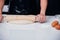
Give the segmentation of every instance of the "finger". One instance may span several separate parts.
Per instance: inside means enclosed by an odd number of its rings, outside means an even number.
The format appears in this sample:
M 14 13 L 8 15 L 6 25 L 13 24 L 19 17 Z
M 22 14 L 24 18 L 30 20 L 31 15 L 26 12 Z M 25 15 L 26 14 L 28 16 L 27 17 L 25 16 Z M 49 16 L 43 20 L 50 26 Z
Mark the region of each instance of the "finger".
M 42 16 L 41 15 L 40 20 L 41 23 L 45 22 L 45 18 L 46 17 Z
M 39 16 L 38 14 L 35 18 L 36 21 L 39 21 Z
M 0 24 L 2 22 L 3 18 L 2 16 L 0 19 Z
M 35 18 L 35 21 L 38 21 L 37 15 Z
M 1 20 L 0 18 L 0 22 L 1 24 Z
M 43 22 L 45 22 L 45 16 L 43 16 L 42 19 Z
M 42 16 L 40 16 L 39 19 L 40 22 L 44 21 L 43 20 Z

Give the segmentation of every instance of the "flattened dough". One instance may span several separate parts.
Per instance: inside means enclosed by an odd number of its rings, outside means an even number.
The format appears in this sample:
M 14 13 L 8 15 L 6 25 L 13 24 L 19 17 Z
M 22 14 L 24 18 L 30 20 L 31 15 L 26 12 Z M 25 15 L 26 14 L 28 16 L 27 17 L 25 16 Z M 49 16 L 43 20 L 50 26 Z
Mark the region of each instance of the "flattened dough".
M 11 20 L 13 21 L 8 21 L 8 23 L 15 24 L 30 24 L 35 23 L 29 20 Z
M 35 21 L 35 15 L 8 15 L 3 19 L 5 20 L 9 20 L 7 21 L 14 20 L 28 20 Z
M 6 17 L 5 15 L 4 21 L 7 21 L 8 23 L 19 24 L 29 24 L 34 23 L 35 19 L 35 15 L 7 15 Z

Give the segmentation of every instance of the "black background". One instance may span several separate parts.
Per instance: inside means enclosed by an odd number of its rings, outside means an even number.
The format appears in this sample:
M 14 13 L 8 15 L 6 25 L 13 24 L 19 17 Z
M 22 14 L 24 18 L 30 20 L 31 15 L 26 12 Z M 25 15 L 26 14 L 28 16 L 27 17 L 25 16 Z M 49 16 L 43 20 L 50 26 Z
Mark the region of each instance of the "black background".
M 46 14 L 51 15 L 60 14 L 60 0 L 48 0 L 48 5 L 47 9 Z M 6 0 L 5 3 L 5 5 L 8 5 L 9 4 L 9 0 Z

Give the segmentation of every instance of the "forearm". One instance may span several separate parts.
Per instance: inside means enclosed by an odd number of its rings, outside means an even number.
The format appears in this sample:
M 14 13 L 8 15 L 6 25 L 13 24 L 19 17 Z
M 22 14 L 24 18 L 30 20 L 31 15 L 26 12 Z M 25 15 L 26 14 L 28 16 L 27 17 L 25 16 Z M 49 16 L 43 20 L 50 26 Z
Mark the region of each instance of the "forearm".
M 47 6 L 47 0 L 40 0 L 41 11 L 40 12 L 44 14 L 45 14 Z
M 4 0 L 0 0 L 0 15 L 1 13 L 3 8 L 4 2 Z

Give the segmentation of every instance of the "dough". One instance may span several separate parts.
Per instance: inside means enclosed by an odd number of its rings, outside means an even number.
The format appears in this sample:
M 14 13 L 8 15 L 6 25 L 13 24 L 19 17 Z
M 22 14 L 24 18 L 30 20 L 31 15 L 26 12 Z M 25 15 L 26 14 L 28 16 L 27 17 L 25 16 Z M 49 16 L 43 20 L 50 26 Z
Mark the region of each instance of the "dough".
M 35 15 L 8 15 L 4 17 L 4 21 L 7 21 L 8 23 L 19 24 L 29 24 L 34 23 L 35 19 Z
M 3 19 L 7 21 L 16 20 L 26 20 L 35 21 L 35 15 L 8 15 Z
M 8 21 L 8 23 L 15 24 L 28 24 L 35 23 L 29 20 L 11 20 L 13 21 Z

